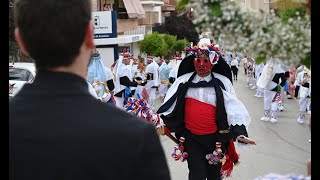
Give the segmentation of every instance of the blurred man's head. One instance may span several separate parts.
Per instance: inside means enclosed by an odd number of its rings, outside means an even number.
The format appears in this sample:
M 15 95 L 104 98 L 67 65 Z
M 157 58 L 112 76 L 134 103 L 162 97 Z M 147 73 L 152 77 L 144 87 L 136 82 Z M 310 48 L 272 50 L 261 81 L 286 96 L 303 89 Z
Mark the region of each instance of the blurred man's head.
M 25 54 L 33 58 L 35 61 L 37 69 L 53 69 L 59 67 L 67 67 L 73 64 L 76 58 L 81 54 L 84 62 L 86 58 L 88 64 L 91 54 L 91 49 L 94 48 L 93 35 L 93 25 L 91 22 L 91 0 L 15 0 L 15 18 L 16 26 L 15 35 L 20 48 Z
M 153 62 L 153 56 L 148 56 L 147 59 L 147 64 L 149 64 Z

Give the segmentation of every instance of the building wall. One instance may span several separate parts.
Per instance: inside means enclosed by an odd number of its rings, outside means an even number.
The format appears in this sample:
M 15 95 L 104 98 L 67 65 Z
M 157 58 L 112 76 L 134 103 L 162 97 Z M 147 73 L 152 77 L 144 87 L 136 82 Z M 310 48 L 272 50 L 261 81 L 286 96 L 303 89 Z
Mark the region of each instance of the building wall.
M 97 0 L 91 0 L 92 11 L 97 11 L 98 10 L 97 3 L 98 5 Z
M 102 48 L 97 48 L 98 52 L 99 51 L 101 58 L 101 59 L 103 63 L 106 67 L 111 68 L 111 66 L 114 62 L 114 49 L 110 47 L 104 47 Z
M 245 3 L 246 7 L 255 12 L 258 13 L 260 9 L 264 10 L 267 13 L 269 13 L 269 5 L 270 5 L 269 3 L 265 3 L 265 0 L 245 0 Z
M 138 42 L 133 42 L 135 43 L 131 43 L 133 51 L 132 54 L 133 52 L 134 58 L 137 58 L 140 53 L 140 48 L 138 44 Z
M 138 19 L 117 19 L 117 32 L 118 34 L 122 34 L 123 32 L 136 29 L 138 26 Z
M 154 11 L 158 12 L 158 22 L 156 23 L 162 23 L 162 11 L 161 6 L 156 6 L 155 8 L 154 6 Z

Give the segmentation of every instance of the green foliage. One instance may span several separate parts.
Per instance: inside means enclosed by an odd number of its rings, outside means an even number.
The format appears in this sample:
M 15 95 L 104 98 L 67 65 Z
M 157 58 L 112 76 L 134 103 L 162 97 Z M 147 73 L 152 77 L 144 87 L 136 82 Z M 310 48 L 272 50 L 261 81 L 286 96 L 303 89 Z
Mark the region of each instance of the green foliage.
M 174 47 L 176 43 L 177 39 L 177 36 L 170 35 L 168 34 L 164 34 L 163 36 L 165 43 L 166 41 L 167 47 L 167 52 L 165 55 L 164 53 L 165 59 L 170 59 L 170 58 L 174 53 Z
M 189 0 L 179 0 L 181 1 L 177 4 L 176 9 L 177 10 L 181 9 L 186 6 L 189 2 Z
M 189 46 L 190 44 L 191 43 L 186 40 L 178 40 L 176 43 L 175 47 L 174 48 L 175 51 L 179 52 L 184 51 L 185 47 L 185 46 Z
M 212 12 L 212 15 L 215 16 L 221 16 L 222 14 L 221 8 L 219 3 L 217 2 L 213 2 L 215 3 L 210 3 L 209 6 Z
M 187 40 L 191 42 L 196 43 L 199 41 L 199 33 L 196 31 L 195 26 L 192 22 L 193 16 L 193 14 L 192 13 L 188 13 L 183 10 L 179 11 L 172 12 L 170 16 L 165 18 L 165 25 L 166 33 L 168 34 L 177 36 L 177 39 L 182 39 L 186 38 Z
M 277 13 L 280 18 L 283 21 L 281 22 L 287 23 L 289 19 L 290 18 L 294 18 L 294 19 L 298 17 L 299 16 L 304 16 L 306 14 L 306 10 L 304 8 L 300 7 L 296 8 L 284 9 L 279 9 Z
M 303 64 L 309 68 L 310 68 L 311 64 L 311 52 L 309 52 L 303 60 L 302 59 L 300 63 Z
M 140 51 L 149 55 L 158 56 L 162 56 L 166 54 L 168 47 L 163 37 L 163 36 L 156 32 L 145 36 L 143 40 L 139 42 L 140 47 Z

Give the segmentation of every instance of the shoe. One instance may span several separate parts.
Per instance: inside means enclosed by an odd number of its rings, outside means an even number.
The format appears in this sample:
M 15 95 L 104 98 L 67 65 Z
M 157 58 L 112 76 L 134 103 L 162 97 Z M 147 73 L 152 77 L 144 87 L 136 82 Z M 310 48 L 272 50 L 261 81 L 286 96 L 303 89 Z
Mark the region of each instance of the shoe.
M 301 119 L 300 116 L 297 120 L 297 121 L 299 124 L 303 124 L 304 123 L 304 119 Z
M 264 97 L 263 96 L 259 94 L 257 97 L 262 98 L 260 97 Z
M 256 86 L 254 85 L 250 88 L 252 89 L 256 89 Z
M 270 119 L 271 118 L 264 116 L 259 120 L 263 121 L 267 121 L 266 122 L 270 121 Z
M 279 111 L 283 111 L 284 110 L 284 106 L 283 105 L 279 105 L 278 107 Z
M 257 92 L 254 96 L 258 97 L 258 93 Z
M 269 121 L 272 123 L 277 123 L 277 119 L 273 118 Z

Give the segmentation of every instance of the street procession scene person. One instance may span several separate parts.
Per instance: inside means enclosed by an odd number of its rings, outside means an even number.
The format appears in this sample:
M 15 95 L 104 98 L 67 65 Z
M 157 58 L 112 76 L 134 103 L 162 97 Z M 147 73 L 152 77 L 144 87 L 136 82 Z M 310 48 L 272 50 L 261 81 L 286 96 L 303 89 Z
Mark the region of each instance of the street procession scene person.
M 94 50 L 88 68 L 88 72 L 87 76 L 89 84 L 89 91 L 92 95 L 98 99 L 102 100 L 101 101 L 109 103 L 113 105 L 117 105 L 114 99 L 114 93 L 113 91 L 115 87 L 114 82 L 114 77 L 112 71 L 111 73 L 111 69 L 105 66 L 102 61 L 99 53 L 95 48 Z
M 236 1 L 230 0 L 188 0 L 166 1 L 94 0 L 40 0 L 9 0 L 9 180 L 47 180 L 56 179 L 99 180 L 103 179 L 118 180 L 292 180 L 311 180 L 311 70 L 311 0 Z
M 188 162 L 189 174 L 189 179 L 204 179 L 206 178 L 210 180 L 221 179 L 221 177 L 230 176 L 234 165 L 240 161 L 233 142 L 237 141 L 248 144 L 256 144 L 254 140 L 248 138 L 248 133 L 246 129 L 249 126 L 251 119 L 249 114 L 242 102 L 237 99 L 231 80 L 220 72 L 231 71 L 229 66 L 219 54 L 212 49 L 213 45 L 206 42 L 201 42 L 204 44 L 199 43 L 199 48 L 190 47 L 188 51 L 189 55 L 181 61 L 178 71 L 178 77 L 168 91 L 166 98 L 158 111 L 167 127 L 171 132 L 175 132 L 176 138 L 180 140 L 183 152 L 186 152 L 183 157 Z
M 126 103 L 127 103 L 129 97 L 132 97 L 132 92 L 131 87 L 136 87 L 139 85 L 144 85 L 148 82 L 146 81 L 138 80 L 134 78 L 133 78 L 131 70 L 130 62 L 132 58 L 132 54 L 125 52 L 123 52 L 122 56 L 120 56 L 114 68 L 114 72 L 116 79 L 116 85 L 114 95 L 115 93 L 114 98 L 116 102 L 117 107 L 121 108 L 121 110 Z

